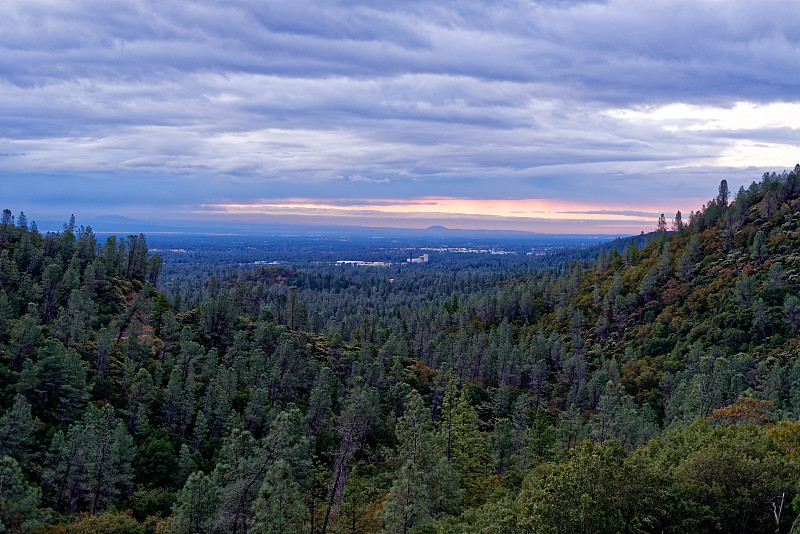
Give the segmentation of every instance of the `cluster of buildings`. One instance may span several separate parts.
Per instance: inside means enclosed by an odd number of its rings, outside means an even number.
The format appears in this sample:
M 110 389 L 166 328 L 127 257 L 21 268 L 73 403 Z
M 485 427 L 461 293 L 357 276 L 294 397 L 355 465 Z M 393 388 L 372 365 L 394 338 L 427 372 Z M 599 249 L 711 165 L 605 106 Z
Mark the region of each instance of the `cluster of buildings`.
M 335 263 L 339 265 L 368 266 L 388 266 L 393 265 L 391 262 L 378 261 L 346 260 L 339 260 Z M 429 255 L 426 253 L 416 257 L 414 257 L 413 252 L 411 252 L 408 259 L 403 263 L 411 263 L 415 264 L 420 263 L 429 263 Z

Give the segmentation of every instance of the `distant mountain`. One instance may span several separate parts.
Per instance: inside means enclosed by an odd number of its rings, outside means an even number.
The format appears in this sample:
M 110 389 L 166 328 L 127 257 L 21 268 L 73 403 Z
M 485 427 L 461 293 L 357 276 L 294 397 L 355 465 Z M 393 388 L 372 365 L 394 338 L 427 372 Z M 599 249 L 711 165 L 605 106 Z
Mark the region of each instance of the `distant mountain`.
M 618 235 L 598 234 L 550 234 L 513 230 L 466 229 L 452 229 L 438 224 L 424 229 L 408 228 L 353 226 L 344 225 L 336 226 L 264 224 L 208 221 L 149 220 L 145 221 L 124 216 L 110 214 L 96 217 L 89 220 L 77 220 L 78 225 L 90 226 L 96 234 L 136 234 L 143 233 L 149 236 L 160 234 L 215 235 L 242 235 L 259 236 L 282 235 L 319 235 L 349 237 L 370 237 L 479 238 L 507 238 L 527 240 L 533 240 L 537 242 L 550 241 L 554 239 L 607 241 L 618 237 Z M 40 231 L 59 231 L 63 229 L 64 222 L 42 221 L 38 223 Z

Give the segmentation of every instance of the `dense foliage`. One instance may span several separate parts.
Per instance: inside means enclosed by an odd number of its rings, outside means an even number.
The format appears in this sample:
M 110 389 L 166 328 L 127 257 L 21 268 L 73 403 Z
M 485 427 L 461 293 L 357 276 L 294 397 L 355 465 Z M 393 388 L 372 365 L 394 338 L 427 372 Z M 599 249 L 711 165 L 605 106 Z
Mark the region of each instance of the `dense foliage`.
M 505 269 L 502 258 L 359 269 L 321 264 L 216 270 L 193 287 L 173 283 L 178 271 L 148 251 L 144 236 L 110 237 L 101 246 L 90 229 L 66 223 L 62 232 L 41 235 L 22 213 L 16 219 L 6 210 L 0 223 L 0 532 L 318 533 L 581 532 L 790 532 L 800 511 L 800 361 L 797 357 L 800 308 L 800 179 L 795 172 L 767 175 L 730 201 L 725 181 L 717 197 L 684 221 L 679 216 L 649 235 L 573 253 L 573 261 Z M 168 284 L 158 279 L 172 268 Z

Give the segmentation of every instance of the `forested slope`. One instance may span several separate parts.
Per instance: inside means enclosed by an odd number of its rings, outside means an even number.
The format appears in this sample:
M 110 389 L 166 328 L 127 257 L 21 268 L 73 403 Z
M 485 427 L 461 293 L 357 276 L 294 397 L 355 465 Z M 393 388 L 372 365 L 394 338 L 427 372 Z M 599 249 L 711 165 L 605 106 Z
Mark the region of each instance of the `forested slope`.
M 578 261 L 532 275 L 469 275 L 431 265 L 399 272 L 333 270 L 326 274 L 270 267 L 205 284 L 195 307 L 157 289 L 161 257 L 149 255 L 143 235 L 97 243 L 90 229 L 67 223 L 62 232 L 42 235 L 23 217 L 4 212 L 0 233 L 0 523 L 7 531 L 76 532 L 788 532 L 800 511 L 797 490 L 800 444 L 800 367 L 796 334 L 800 323 L 800 180 L 795 172 L 768 175 L 733 197 L 721 183 L 719 196 L 687 218 L 598 256 L 594 262 Z

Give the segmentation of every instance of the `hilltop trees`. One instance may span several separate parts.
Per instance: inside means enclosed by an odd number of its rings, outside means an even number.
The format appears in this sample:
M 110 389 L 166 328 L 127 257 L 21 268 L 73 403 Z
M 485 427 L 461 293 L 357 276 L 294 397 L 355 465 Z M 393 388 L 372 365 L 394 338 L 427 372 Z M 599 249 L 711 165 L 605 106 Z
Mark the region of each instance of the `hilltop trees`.
M 717 199 L 720 204 L 725 208 L 728 204 L 728 200 L 730 193 L 728 185 L 727 180 L 724 179 L 720 181 Z

